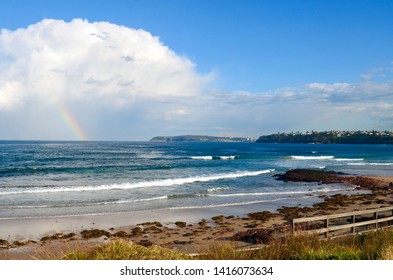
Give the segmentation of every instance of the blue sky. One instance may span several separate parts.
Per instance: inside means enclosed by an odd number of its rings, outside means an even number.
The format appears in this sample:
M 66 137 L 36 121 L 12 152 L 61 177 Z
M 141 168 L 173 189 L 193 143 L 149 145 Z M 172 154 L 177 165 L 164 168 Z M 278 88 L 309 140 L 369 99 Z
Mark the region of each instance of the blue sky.
M 0 14 L 0 75 L 0 139 L 82 139 L 80 130 L 91 140 L 143 140 L 158 135 L 196 134 L 254 136 L 282 131 L 343 129 L 347 130 L 370 129 L 393 130 L 393 1 L 262 1 L 226 1 L 222 0 L 202 1 L 114 1 L 15 1 L 2 3 Z M 106 33 L 105 48 L 90 37 L 92 28 L 97 31 L 97 38 Z M 106 52 L 110 42 L 113 52 Z M 116 63 L 118 57 L 126 58 Z

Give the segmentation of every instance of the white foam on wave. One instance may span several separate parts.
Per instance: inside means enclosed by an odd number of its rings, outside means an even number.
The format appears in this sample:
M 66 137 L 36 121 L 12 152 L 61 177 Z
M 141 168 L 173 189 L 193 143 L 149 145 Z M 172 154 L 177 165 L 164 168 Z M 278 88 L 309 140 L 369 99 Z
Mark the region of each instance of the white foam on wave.
M 234 189 L 235 188 L 227 187 L 214 187 L 216 188 L 211 188 L 206 191 L 209 192 L 217 192 L 226 191 Z
M 192 156 L 191 159 L 202 160 L 212 160 L 213 158 L 213 156 Z
M 160 197 L 156 197 L 141 199 L 137 199 L 125 200 L 121 200 L 108 202 L 102 203 L 105 204 L 121 204 L 132 203 L 143 202 L 159 200 L 163 200 L 169 198 L 166 196 L 158 196 Z
M 239 156 L 234 155 L 231 155 L 227 156 L 193 156 L 189 157 L 192 159 L 199 160 L 212 160 L 216 159 L 223 160 L 233 160 L 237 158 Z
M 362 161 L 365 159 L 361 158 L 336 158 L 333 156 L 295 156 L 294 155 L 290 158 L 297 160 L 331 160 L 340 162 L 343 161 Z
M 333 160 L 338 161 L 364 161 L 364 159 L 362 158 L 336 158 Z
M 292 159 L 299 160 L 327 160 L 332 159 L 335 157 L 333 156 L 293 156 L 295 155 L 291 156 Z
M 227 179 L 232 179 L 244 177 L 255 176 L 273 172 L 275 169 L 265 169 L 267 170 L 253 171 L 248 171 L 228 173 L 223 173 L 210 175 L 190 177 L 183 178 L 167 179 L 147 181 L 137 182 L 132 183 L 110 184 L 94 186 L 86 186 L 64 187 L 50 187 L 44 188 L 22 189 L 21 190 L 15 189 L 7 192 L 3 192 L 0 194 L 11 194 L 34 193 L 43 193 L 66 192 L 75 192 L 94 191 L 117 190 L 134 189 L 138 188 L 157 187 L 162 187 L 180 185 L 189 184 L 197 182 L 206 182 Z
M 232 156 L 219 156 L 220 159 L 225 160 L 232 160 L 236 159 L 236 156 L 230 155 Z
M 367 165 L 372 166 L 393 166 L 393 163 L 385 163 L 379 162 L 381 163 L 375 162 L 363 162 L 361 163 L 347 163 L 347 165 L 362 166 L 369 166 Z

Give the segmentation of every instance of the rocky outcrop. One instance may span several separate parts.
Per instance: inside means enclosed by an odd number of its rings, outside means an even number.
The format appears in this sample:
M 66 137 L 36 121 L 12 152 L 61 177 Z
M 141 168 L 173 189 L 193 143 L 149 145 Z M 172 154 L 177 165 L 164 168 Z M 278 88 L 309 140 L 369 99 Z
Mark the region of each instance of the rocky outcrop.
M 273 176 L 278 180 L 289 182 L 314 182 L 329 183 L 340 182 L 340 178 L 339 175 L 343 175 L 345 174 L 332 171 L 325 171 L 309 169 L 294 169 L 290 170 L 283 174 L 278 174 Z
M 340 183 L 345 183 L 357 186 L 360 189 L 376 191 L 384 191 L 392 189 L 392 185 L 380 180 L 372 178 L 361 176 L 355 176 L 333 171 L 328 171 L 308 169 L 295 169 L 285 172 L 287 173 L 275 175 L 277 180 L 281 180 L 287 182 L 317 182 L 325 184 Z

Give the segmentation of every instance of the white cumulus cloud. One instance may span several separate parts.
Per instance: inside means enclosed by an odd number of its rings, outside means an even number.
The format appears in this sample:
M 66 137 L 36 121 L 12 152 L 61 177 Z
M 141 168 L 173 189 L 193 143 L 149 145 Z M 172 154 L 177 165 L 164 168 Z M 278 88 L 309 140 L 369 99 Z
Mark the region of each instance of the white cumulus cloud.
M 104 22 L 98 22 L 90 23 L 86 20 L 76 19 L 70 22 L 46 19 L 31 26 L 13 31 L 2 30 L 0 36 L 0 56 L 2 60 L 0 70 L 0 108 L 11 108 L 17 104 L 31 97 L 37 98 L 102 100 L 119 105 L 126 104 L 138 98 L 157 98 L 169 96 L 175 96 L 188 97 L 197 94 L 201 86 L 207 79 L 196 73 L 194 64 L 186 58 L 177 55 L 162 43 L 158 38 L 143 30 L 137 30 Z
M 201 94 L 201 89 L 209 80 L 211 76 L 197 73 L 195 64 L 185 57 L 178 55 L 162 43 L 159 38 L 144 30 L 134 29 L 105 22 L 90 22 L 78 18 L 68 22 L 60 20 L 46 19 L 27 27 L 14 30 L 1 30 L 0 37 L 0 111 L 12 117 L 13 112 L 20 118 L 24 114 L 27 122 L 30 117 L 40 118 L 41 124 L 46 122 L 44 111 L 61 104 L 64 108 L 72 108 L 76 119 L 89 118 L 91 128 L 93 116 L 86 117 L 88 111 L 92 114 L 99 111 L 99 106 L 111 107 L 115 110 L 131 110 L 141 102 L 163 100 L 170 98 L 179 100 L 193 98 Z M 59 124 L 52 124 L 52 130 L 65 129 Z M 166 106 L 161 106 L 154 111 L 161 111 L 165 114 Z M 186 111 L 178 111 L 170 114 L 181 114 Z M 31 115 L 27 116 L 27 110 Z

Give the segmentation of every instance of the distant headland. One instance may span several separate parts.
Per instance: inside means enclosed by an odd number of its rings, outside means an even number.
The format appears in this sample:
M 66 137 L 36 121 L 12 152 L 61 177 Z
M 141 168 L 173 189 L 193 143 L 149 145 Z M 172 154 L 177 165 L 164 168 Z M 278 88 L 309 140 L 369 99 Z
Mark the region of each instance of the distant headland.
M 393 132 L 385 131 L 376 131 L 333 131 L 317 132 L 313 131 L 309 132 L 302 132 L 280 133 L 262 136 L 259 137 L 255 142 L 262 143 L 304 143 L 327 144 L 393 144 Z
M 254 139 L 250 137 L 222 137 L 216 136 L 194 135 L 182 135 L 180 136 L 158 136 L 154 137 L 149 141 L 158 142 L 179 142 L 183 141 L 200 142 L 255 142 L 255 139 Z
M 393 132 L 387 131 L 343 131 L 335 130 L 333 131 L 328 131 L 318 132 L 314 131 L 308 132 L 301 132 L 279 133 L 261 136 L 256 140 L 250 137 L 224 137 L 218 136 L 196 135 L 164 136 L 158 136 L 154 137 L 149 141 L 156 142 L 180 142 L 184 141 L 195 142 L 245 142 L 268 143 L 288 143 L 311 144 L 393 144 Z

